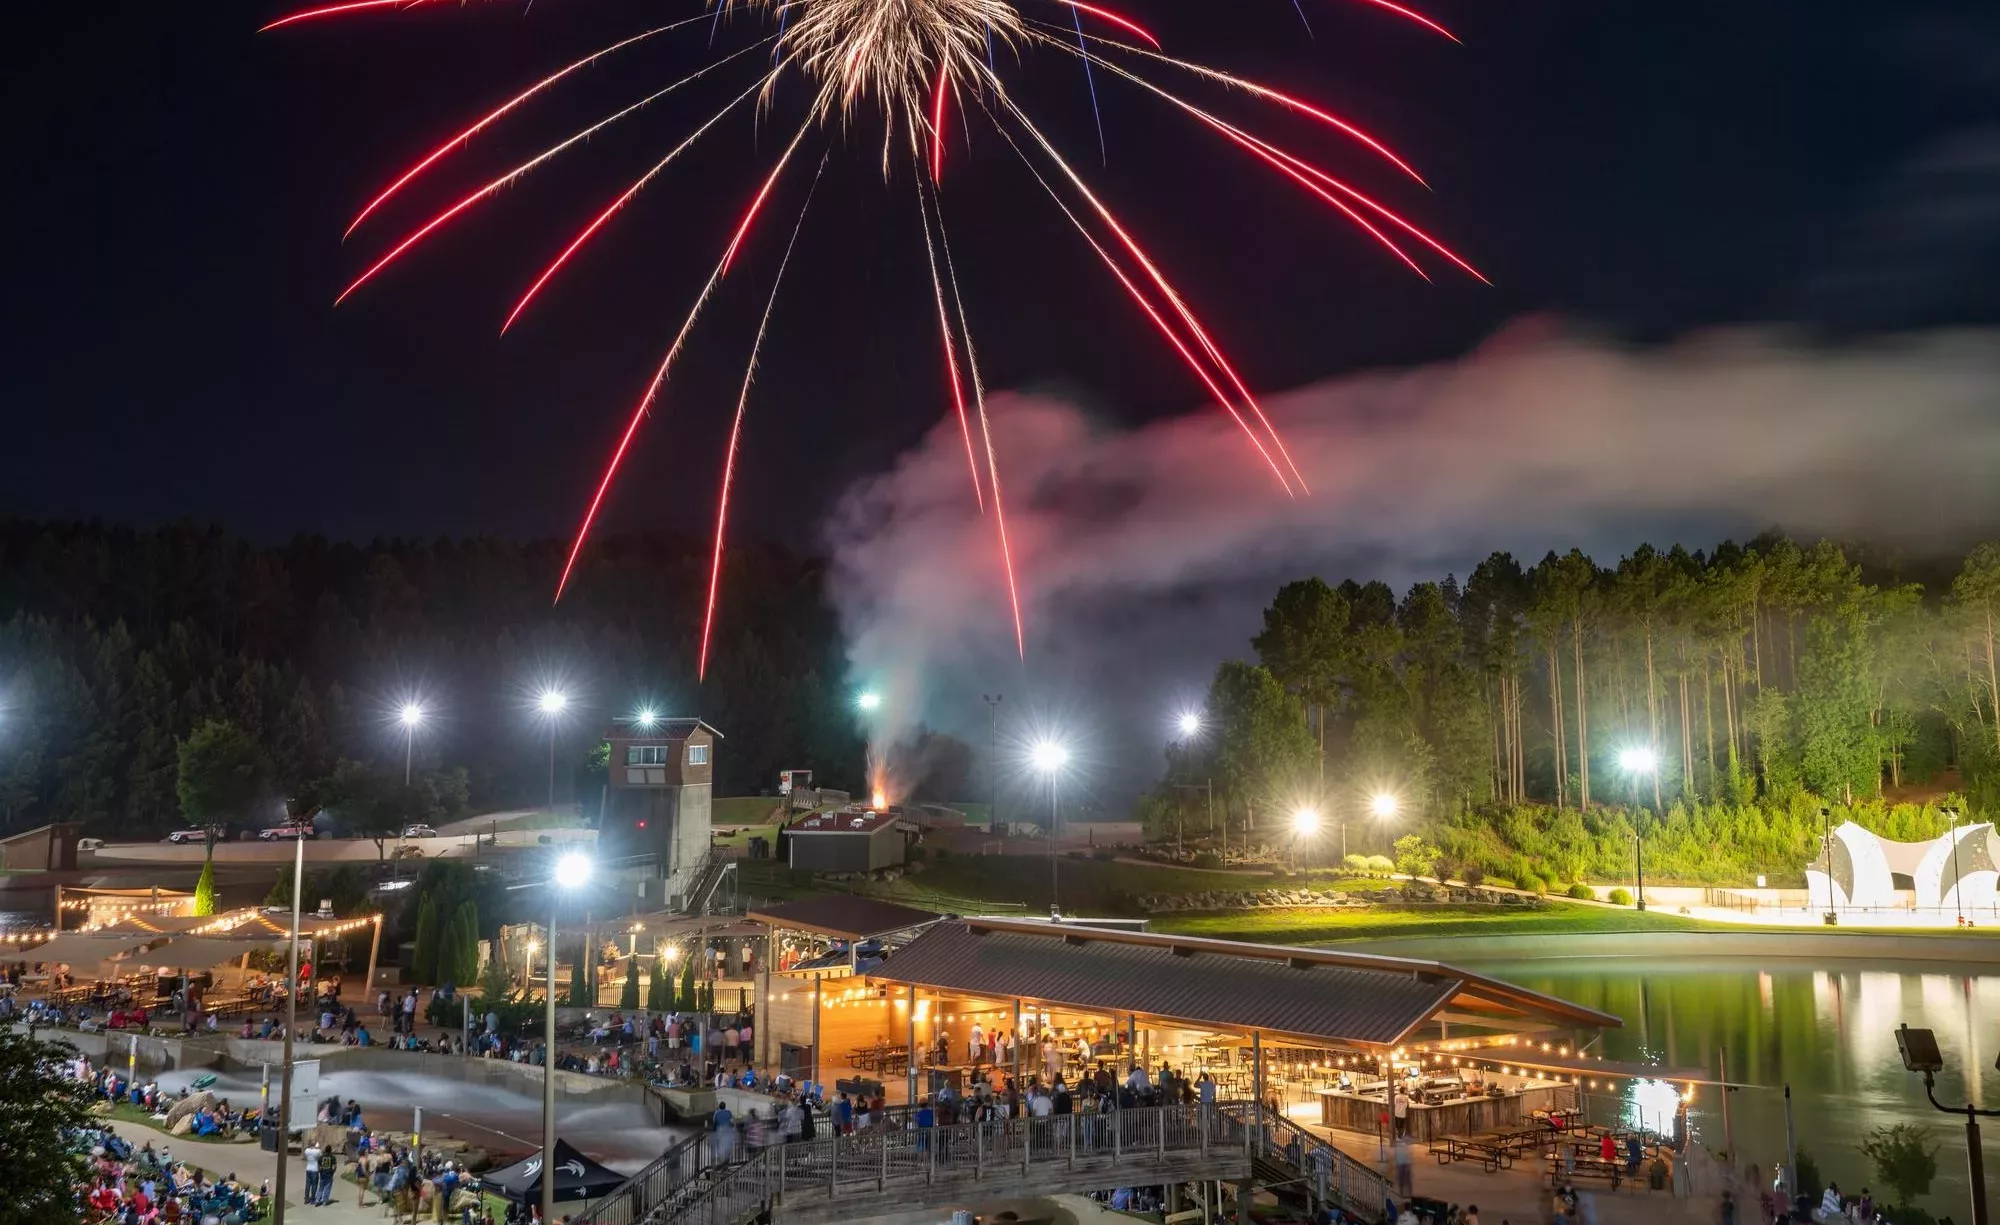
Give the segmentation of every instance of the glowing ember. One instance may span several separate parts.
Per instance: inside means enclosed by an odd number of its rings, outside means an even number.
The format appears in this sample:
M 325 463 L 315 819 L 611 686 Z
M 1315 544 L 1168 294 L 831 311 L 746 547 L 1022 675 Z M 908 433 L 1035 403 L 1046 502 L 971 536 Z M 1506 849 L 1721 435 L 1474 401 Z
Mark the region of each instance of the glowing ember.
M 879 787 L 871 792 L 870 808 L 874 810 L 883 812 L 888 806 L 887 792 Z

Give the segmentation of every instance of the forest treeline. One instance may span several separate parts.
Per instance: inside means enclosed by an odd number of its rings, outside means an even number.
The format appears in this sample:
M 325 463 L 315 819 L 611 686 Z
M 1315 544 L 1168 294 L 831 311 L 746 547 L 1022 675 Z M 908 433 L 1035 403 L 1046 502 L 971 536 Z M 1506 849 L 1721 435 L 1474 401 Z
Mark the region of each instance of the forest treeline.
M 1400 597 L 1382 582 L 1299 580 L 1280 589 L 1252 643 L 1258 663 L 1225 663 L 1211 687 L 1204 733 L 1170 751 L 1167 785 L 1146 807 L 1164 813 L 1187 794 L 1172 784 L 1210 776 L 1233 809 L 1252 813 L 1306 797 L 1337 810 L 1385 790 L 1401 796 L 1468 860 L 1504 855 L 1508 847 L 1551 853 L 1549 808 L 1577 813 L 1574 844 L 1561 852 L 1577 871 L 1630 853 L 1603 810 L 1646 809 L 1682 840 L 1691 863 L 1706 839 L 1722 864 L 1764 828 L 1791 828 L 1825 802 L 1888 823 L 1899 792 L 1949 783 L 1982 812 L 2000 807 L 2000 665 L 2000 544 L 1983 544 L 1924 583 L 1862 563 L 1840 544 L 1767 537 L 1704 551 L 1642 547 L 1608 565 L 1572 549 L 1526 566 L 1506 553 L 1490 556 L 1465 577 L 1417 584 Z
M 261 751 L 269 811 L 243 814 L 247 822 L 319 808 L 321 795 L 369 796 L 409 817 L 542 804 L 548 791 L 548 731 L 533 709 L 537 692 L 555 684 L 571 695 L 570 715 L 558 731 L 558 802 L 595 811 L 602 772 L 592 761 L 603 730 L 644 703 L 666 714 L 701 716 L 727 735 L 716 761 L 721 794 L 767 790 L 783 767 L 815 767 L 838 784 L 863 756 L 837 689 L 842 668 L 820 562 L 772 547 L 744 547 L 731 555 L 708 682 L 693 679 L 708 551 L 694 538 L 646 537 L 597 544 L 559 607 L 549 601 L 564 546 L 480 539 L 347 543 L 306 536 L 267 548 L 197 524 L 137 530 L 91 524 L 0 521 L 0 818 L 10 830 L 54 819 L 79 819 L 96 832 L 150 833 L 178 822 L 178 747 L 211 722 L 241 728 Z M 413 742 L 412 788 L 403 789 L 405 738 L 395 714 L 407 700 L 422 700 L 427 715 Z

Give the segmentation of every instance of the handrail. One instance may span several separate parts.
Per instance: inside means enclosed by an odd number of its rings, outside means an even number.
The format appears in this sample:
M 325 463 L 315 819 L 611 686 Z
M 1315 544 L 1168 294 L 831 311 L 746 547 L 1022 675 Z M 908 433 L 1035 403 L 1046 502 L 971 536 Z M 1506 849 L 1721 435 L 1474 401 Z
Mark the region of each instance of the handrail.
M 1333 1201 L 1345 1210 L 1371 1218 L 1378 1215 L 1391 1194 L 1390 1180 L 1373 1167 L 1354 1158 L 1283 1115 L 1267 1109 L 1261 1112 L 1262 1125 L 1253 1153 L 1261 1159 L 1283 1165 L 1298 1176 L 1318 1196 Z M 1218 1108 L 1239 1124 L 1246 1124 L 1256 1108 L 1244 1103 L 1230 1103 Z M 1295 1165 L 1290 1149 L 1293 1140 L 1299 1144 L 1299 1158 Z
M 1046 1169 L 1055 1185 L 1068 1173 L 1098 1174 L 1131 1169 L 1139 1182 L 1168 1167 L 1168 1158 L 1248 1156 L 1248 1132 L 1220 1107 L 1179 1105 L 1093 1113 L 1005 1119 L 932 1128 L 878 1129 L 768 1147 L 709 1181 L 699 1192 L 661 1205 L 638 1221 L 638 1225 L 733 1225 L 776 1204 L 888 1196 L 908 1202 L 910 1191 L 922 1187 L 984 1181 Z
M 665 1154 L 636 1173 L 598 1202 L 595 1207 L 571 1218 L 572 1225 L 630 1225 L 701 1173 L 707 1142 L 706 1134 L 697 1133 L 669 1148 Z

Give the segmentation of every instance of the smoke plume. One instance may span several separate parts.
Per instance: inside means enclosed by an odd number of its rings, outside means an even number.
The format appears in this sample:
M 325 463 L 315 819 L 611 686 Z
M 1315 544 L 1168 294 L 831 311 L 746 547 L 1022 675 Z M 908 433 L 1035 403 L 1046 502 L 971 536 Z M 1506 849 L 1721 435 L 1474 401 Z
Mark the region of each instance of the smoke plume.
M 1242 656 L 1278 583 L 1311 574 L 1406 583 L 1466 571 L 1493 549 L 1512 550 L 1524 563 L 1578 545 L 1606 564 L 1641 541 L 1699 546 L 1777 526 L 1794 533 L 1953 549 L 2000 521 L 2000 332 L 1930 333 L 1827 348 L 1776 330 L 1703 333 L 1668 347 L 1626 347 L 1524 322 L 1453 363 L 1338 379 L 1269 398 L 1266 402 L 1312 492 L 1289 499 L 1233 422 L 1216 408 L 1132 429 L 1103 429 L 1063 400 L 1007 394 L 990 400 L 1027 635 L 1027 663 L 1018 660 L 992 522 L 975 509 L 956 420 L 947 420 L 885 472 L 850 489 L 830 524 L 835 596 L 856 678 L 885 694 L 881 741 L 906 739 L 920 723 L 956 730 L 984 748 L 988 727 L 982 692 L 1006 691 L 1006 724 L 1015 740 L 1054 720 L 1093 749 L 1099 794 L 1109 797 L 1155 775 L 1172 707 L 1198 697 L 1218 658 Z

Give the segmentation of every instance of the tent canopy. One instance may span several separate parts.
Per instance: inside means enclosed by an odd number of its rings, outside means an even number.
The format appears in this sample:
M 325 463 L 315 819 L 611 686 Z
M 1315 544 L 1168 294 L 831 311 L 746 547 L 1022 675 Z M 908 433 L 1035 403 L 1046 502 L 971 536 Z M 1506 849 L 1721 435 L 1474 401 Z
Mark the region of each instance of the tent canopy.
M 558 1139 L 555 1147 L 556 1163 L 555 1201 L 568 1202 L 597 1198 L 608 1194 L 626 1181 L 625 1177 L 582 1154 L 566 1142 Z M 487 1187 L 517 1202 L 540 1202 L 543 1167 L 542 1155 L 538 1153 L 515 1164 L 483 1176 L 482 1181 Z
M 43 944 L 22 948 L 19 959 L 33 962 L 66 963 L 81 970 L 87 968 L 93 971 L 102 962 L 112 960 L 159 939 L 157 934 L 142 934 L 119 936 L 101 936 L 89 934 L 62 933 Z

